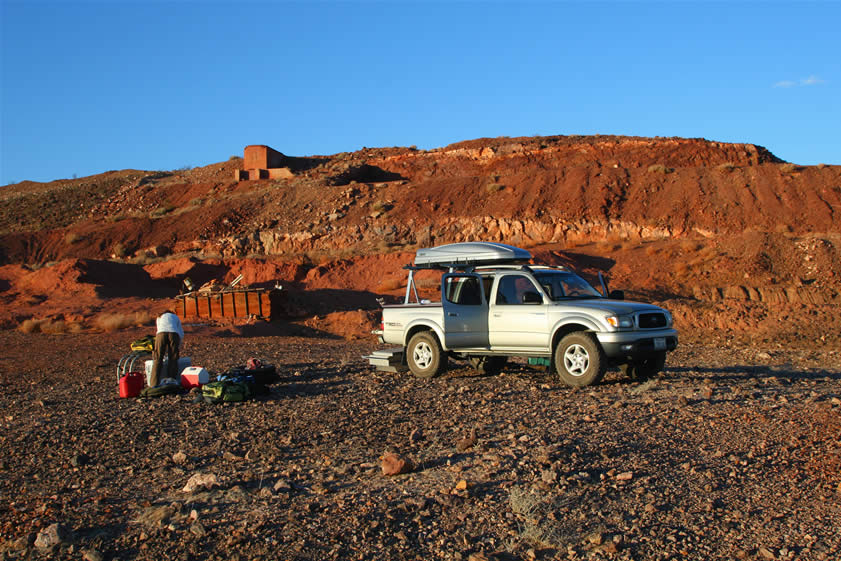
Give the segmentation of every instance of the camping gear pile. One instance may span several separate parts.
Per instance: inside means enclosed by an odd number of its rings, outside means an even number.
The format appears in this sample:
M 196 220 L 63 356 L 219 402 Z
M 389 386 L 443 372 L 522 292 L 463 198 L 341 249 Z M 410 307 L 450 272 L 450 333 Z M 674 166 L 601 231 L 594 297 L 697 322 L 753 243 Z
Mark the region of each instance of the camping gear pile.
M 153 350 L 154 338 L 148 336 L 131 342 L 131 352 L 120 359 L 117 369 L 118 394 L 120 398 L 151 398 L 191 391 L 198 392 L 195 401 L 203 401 L 207 403 L 216 403 L 246 401 L 252 397 L 269 393 L 269 385 L 278 381 L 279 377 L 275 366 L 256 358 L 249 358 L 245 365 L 238 365 L 226 370 L 213 381 L 207 369 L 199 366 L 193 366 L 190 357 L 181 357 L 178 361 L 178 379 L 164 378 L 155 388 L 148 385 L 154 361 L 149 358 Z M 144 372 L 139 370 L 134 366 L 144 364 Z

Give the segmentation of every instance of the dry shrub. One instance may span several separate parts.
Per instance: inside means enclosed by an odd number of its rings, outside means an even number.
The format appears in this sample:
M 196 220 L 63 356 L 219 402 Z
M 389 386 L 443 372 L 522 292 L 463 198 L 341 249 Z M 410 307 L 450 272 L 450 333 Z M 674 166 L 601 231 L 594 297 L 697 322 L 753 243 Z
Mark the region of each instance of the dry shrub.
M 655 255 L 660 252 L 660 248 L 656 246 L 652 245 L 650 245 L 646 247 L 645 251 L 646 255 L 651 256 Z
M 33 319 L 27 319 L 22 322 L 18 327 L 19 330 L 24 333 L 33 333 L 40 332 L 40 321 Z
M 68 332 L 68 326 L 66 322 L 62 320 L 46 320 L 40 324 L 40 329 L 42 333 L 53 334 L 60 334 Z
M 373 203 L 371 208 L 375 211 L 380 212 L 386 212 L 392 209 L 393 205 L 386 201 L 382 200 L 378 200 Z
M 161 217 L 168 214 L 176 208 L 172 205 L 165 205 L 165 206 L 157 208 L 150 213 L 150 218 L 156 218 Z
M 726 162 L 717 166 L 716 169 L 719 171 L 726 172 L 730 172 L 736 169 L 737 166 L 731 162 Z
M 127 250 L 123 244 L 118 242 L 113 246 L 111 251 L 112 257 L 117 258 L 123 258 L 127 255 Z
M 377 287 L 376 292 L 389 292 L 401 288 L 405 287 L 404 279 L 391 278 L 393 279 L 386 279 Z
M 819 169 L 823 169 L 828 166 L 824 163 L 818 163 L 816 167 Z
M 780 165 L 780 170 L 784 173 L 792 173 L 796 171 L 799 169 L 797 165 L 792 163 L 785 163 Z
M 125 328 L 146 325 L 152 322 L 155 316 L 147 311 L 140 311 L 128 314 L 118 313 L 108 313 L 97 316 L 94 321 L 94 325 L 99 329 L 103 331 L 110 332 Z
M 686 275 L 689 272 L 690 268 L 688 264 L 684 262 L 681 262 L 674 265 L 674 271 L 677 275 L 682 276 Z
M 666 174 L 670 173 L 675 170 L 662 164 L 653 164 L 648 167 L 648 173 L 657 173 Z
M 686 252 L 692 252 L 700 250 L 704 246 L 698 242 L 690 240 L 683 240 L 680 245 L 681 249 Z
M 19 325 L 18 329 L 25 333 L 40 333 L 51 334 L 78 333 L 83 329 L 79 323 L 67 322 L 63 320 L 43 319 L 38 319 L 32 318 L 24 321 Z
M 486 191 L 489 193 L 495 193 L 505 189 L 505 186 L 501 184 L 497 183 L 491 183 L 486 186 Z
M 71 245 L 81 240 L 82 238 L 78 233 L 72 232 L 68 232 L 64 238 L 65 244 Z

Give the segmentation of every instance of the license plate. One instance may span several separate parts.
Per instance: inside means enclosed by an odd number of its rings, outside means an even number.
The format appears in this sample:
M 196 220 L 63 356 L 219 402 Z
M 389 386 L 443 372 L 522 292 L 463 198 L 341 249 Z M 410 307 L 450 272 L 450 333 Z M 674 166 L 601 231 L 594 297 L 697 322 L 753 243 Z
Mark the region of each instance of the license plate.
M 654 343 L 654 349 L 657 350 L 665 350 L 666 348 L 666 338 L 662 337 L 664 338 L 655 338 L 653 339 Z

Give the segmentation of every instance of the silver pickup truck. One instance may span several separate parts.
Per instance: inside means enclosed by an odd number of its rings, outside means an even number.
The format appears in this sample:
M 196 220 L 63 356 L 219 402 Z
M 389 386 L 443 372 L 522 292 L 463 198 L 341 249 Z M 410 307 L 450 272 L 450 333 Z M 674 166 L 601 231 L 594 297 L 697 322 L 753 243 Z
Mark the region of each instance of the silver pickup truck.
M 617 366 L 634 379 L 646 379 L 664 369 L 667 352 L 676 348 L 678 338 L 668 311 L 654 305 L 625 301 L 622 291 L 609 292 L 601 274 L 601 293 L 572 271 L 564 268 L 528 264 L 532 256 L 527 250 L 503 244 L 486 242 L 466 242 L 418 250 L 413 265 L 407 265 L 409 276 L 404 304 L 383 306 L 381 329 L 374 331 L 381 343 L 399 345 L 398 348 L 377 351 L 367 357 L 372 365 L 384 370 L 409 370 L 417 377 L 430 378 L 446 370 L 450 357 L 468 359 L 475 367 L 490 373 L 501 371 L 509 357 L 527 357 L 530 363 L 554 367 L 562 381 L 571 386 L 580 387 L 598 383 L 609 366 Z M 441 270 L 441 302 L 432 302 L 418 298 L 413 274 L 424 269 Z

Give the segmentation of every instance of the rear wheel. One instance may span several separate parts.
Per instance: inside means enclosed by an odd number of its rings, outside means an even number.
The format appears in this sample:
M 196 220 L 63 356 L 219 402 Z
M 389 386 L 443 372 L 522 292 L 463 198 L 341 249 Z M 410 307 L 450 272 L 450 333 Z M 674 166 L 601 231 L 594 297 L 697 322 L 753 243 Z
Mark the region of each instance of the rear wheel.
M 573 332 L 562 338 L 555 350 L 554 362 L 560 379 L 566 384 L 573 387 L 583 387 L 598 383 L 604 375 L 606 368 L 606 358 L 600 345 L 592 334 L 581 332 Z
M 422 378 L 430 378 L 438 375 L 446 369 L 447 365 L 447 358 L 442 349 L 435 335 L 428 331 L 422 331 L 414 335 L 410 340 L 407 349 L 407 360 L 410 371 L 417 377 Z
M 666 351 L 659 351 L 638 359 L 630 363 L 620 366 L 620 370 L 627 375 L 633 380 L 638 381 L 643 381 L 655 376 L 664 369 L 666 360 Z
M 487 375 L 494 375 L 498 374 L 503 370 L 507 363 L 508 357 L 502 356 L 481 356 L 479 357 L 471 357 L 469 360 L 470 365 L 475 369 L 480 372 Z

